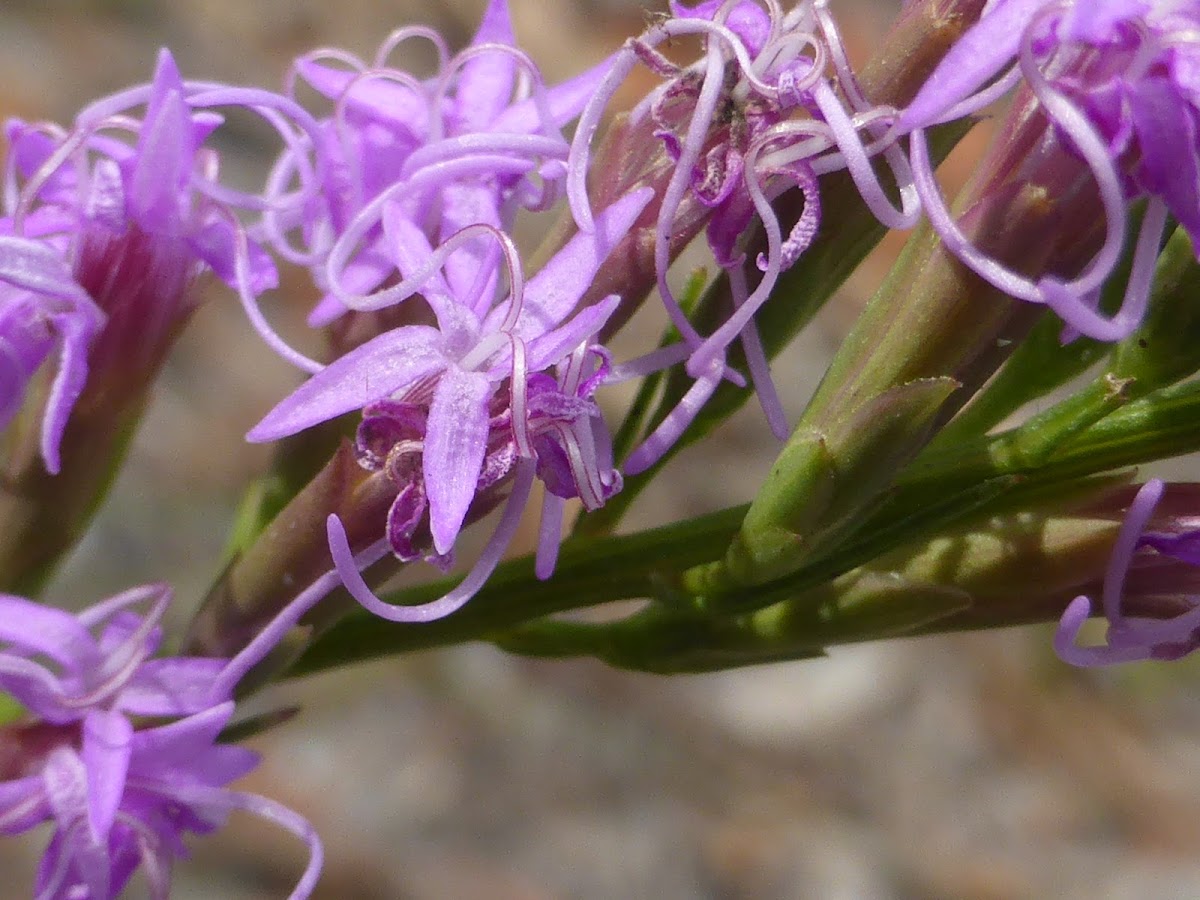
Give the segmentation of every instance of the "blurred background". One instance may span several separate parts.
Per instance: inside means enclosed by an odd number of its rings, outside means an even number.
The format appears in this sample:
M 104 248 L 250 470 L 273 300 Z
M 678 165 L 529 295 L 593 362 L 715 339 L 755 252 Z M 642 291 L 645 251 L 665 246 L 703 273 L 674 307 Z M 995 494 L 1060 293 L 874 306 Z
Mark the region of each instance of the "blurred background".
M 1052 656 L 1047 628 L 838 648 L 823 660 L 700 677 L 661 678 L 615 671 L 595 663 L 530 663 L 478 645 L 377 663 L 281 687 L 270 699 L 305 707 L 295 722 L 252 741 L 267 761 L 242 787 L 279 799 L 309 817 L 324 837 L 327 859 L 320 898 L 493 898 L 497 900 L 572 898 L 1192 898 L 1200 896 L 1200 712 L 1195 665 L 1145 666 L 1105 674 L 1070 671 Z M 177 617 L 185 618 L 214 576 L 239 490 L 266 462 L 263 448 L 244 446 L 241 435 L 297 381 L 249 332 L 229 294 L 215 290 L 176 351 L 125 470 L 94 531 L 53 588 L 54 599 L 79 606 L 140 581 L 169 579 L 178 591 Z M 158 46 L 171 46 L 186 76 L 278 86 L 290 57 L 319 45 L 341 46 L 366 56 L 393 27 L 413 22 L 435 25 L 455 47 L 469 40 L 484 0 L 337 0 L 5 0 L 0 6 L 0 113 L 65 121 L 96 95 L 149 78 Z M 775 455 L 758 409 L 749 407 L 714 440 L 683 455 L 637 506 L 630 527 L 654 524 L 747 500 Z M 176 898 L 283 898 L 302 870 L 303 851 L 291 837 L 249 817 L 237 817 L 218 836 L 192 841 L 196 857 L 175 873 Z M 512 0 L 519 39 L 552 81 L 580 71 L 644 27 L 649 8 L 624 0 Z M 897 247 L 894 239 L 864 266 L 776 370 L 794 418 Z M 45 833 L 0 843 L 0 899 L 27 897 Z M 834 3 L 856 60 L 863 60 L 899 1 Z M 232 140 L 225 164 L 250 176 L 263 168 L 270 147 L 251 131 Z M 298 324 L 310 298 L 299 278 L 282 290 L 271 315 Z M 1180 462 L 1158 470 L 1186 479 L 1196 468 Z M 966 175 L 952 159 L 950 179 Z

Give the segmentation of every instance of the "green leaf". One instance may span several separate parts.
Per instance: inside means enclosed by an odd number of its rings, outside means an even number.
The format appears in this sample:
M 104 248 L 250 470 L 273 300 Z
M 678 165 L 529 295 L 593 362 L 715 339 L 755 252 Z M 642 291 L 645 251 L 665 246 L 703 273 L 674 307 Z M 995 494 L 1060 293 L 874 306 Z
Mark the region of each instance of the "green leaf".
M 546 583 L 536 580 L 531 556 L 503 564 L 478 596 L 452 617 L 421 625 L 389 624 L 362 611 L 348 616 L 313 644 L 289 673 L 296 676 L 382 656 L 486 638 L 516 651 L 558 656 L 588 653 L 621 665 L 655 671 L 695 671 L 814 654 L 820 647 L 809 644 L 749 652 L 744 621 L 755 620 L 754 629 L 767 629 L 772 617 L 746 613 L 794 600 L 790 615 L 820 615 L 822 593 L 834 579 L 887 553 L 946 531 L 1033 503 L 1067 502 L 1123 480 L 1125 475 L 1103 473 L 1200 448 L 1200 384 L 1189 383 L 1164 389 L 1128 405 L 1087 428 L 1046 463 L 1028 468 L 1019 460 L 993 457 L 987 440 L 908 468 L 874 514 L 838 547 L 788 577 L 733 594 L 690 598 L 682 572 L 720 558 L 747 510 L 743 505 L 698 519 L 628 536 L 570 540 L 564 547 L 556 576 Z M 639 616 L 604 626 L 546 621 L 545 616 L 620 600 L 654 598 L 659 600 Z M 917 622 L 940 611 L 936 597 L 929 608 L 909 621 L 915 632 L 998 624 L 971 610 Z M 387 602 L 419 604 L 445 593 L 454 579 L 388 594 Z M 1021 621 L 1033 620 L 1049 611 L 1036 609 L 1021 611 Z M 706 654 L 708 640 L 717 641 L 723 653 Z M 612 635 L 626 635 L 618 650 L 611 649 Z M 626 622 L 653 623 L 650 630 Z
M 868 400 L 836 423 L 835 430 L 821 437 L 798 432 L 781 453 L 757 495 L 725 559 L 725 579 L 732 585 L 760 584 L 797 570 L 804 562 L 839 540 L 865 505 L 870 506 L 878 494 L 888 486 L 924 440 L 943 405 L 959 385 L 951 378 L 932 378 L 895 386 Z

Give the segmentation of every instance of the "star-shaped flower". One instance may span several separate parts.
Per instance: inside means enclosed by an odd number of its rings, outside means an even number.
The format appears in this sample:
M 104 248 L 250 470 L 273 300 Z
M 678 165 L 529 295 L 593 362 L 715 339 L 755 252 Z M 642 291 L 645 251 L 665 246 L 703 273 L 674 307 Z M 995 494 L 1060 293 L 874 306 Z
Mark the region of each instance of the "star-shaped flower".
M 11 750 L 0 762 L 0 834 L 20 834 L 50 820 L 56 827 L 37 878 L 36 896 L 65 900 L 115 898 L 140 864 L 156 899 L 168 896 L 172 861 L 188 854 L 181 838 L 188 832 L 207 834 L 221 825 L 230 811 L 242 809 L 274 822 L 300 836 L 310 846 L 309 866 L 291 896 L 297 900 L 311 894 L 321 867 L 321 845 L 311 826 L 297 814 L 266 798 L 229 789 L 228 785 L 257 766 L 257 753 L 217 742 L 233 711 L 232 692 L 238 681 L 338 580 L 329 574 L 302 593 L 234 659 L 152 657 L 162 638 L 159 622 L 172 594 L 166 585 L 154 584 L 128 590 L 75 615 L 11 595 L 0 595 L 0 688 L 22 703 L 37 721 L 8 727 Z M 152 717 L 159 725 L 138 727 L 141 717 Z
M 59 724 L 76 721 L 89 709 L 98 707 L 142 716 L 175 716 L 191 714 L 211 706 L 211 685 L 226 664 L 225 660 L 198 658 L 150 659 L 161 643 L 160 621 L 172 594 L 165 584 L 153 584 L 123 592 L 77 615 L 0 593 L 0 687 L 44 721 Z M 139 616 L 131 608 L 149 603 L 149 611 Z
M 618 303 L 614 296 L 578 312 L 574 309 L 602 261 L 649 201 L 651 192 L 642 189 L 622 199 L 597 216 L 594 232 L 578 234 L 524 285 L 517 265 L 511 268 L 512 295 L 496 305 L 476 293 L 458 295 L 434 269 L 454 248 L 453 240 L 433 252 L 421 232 L 401 216 L 389 222 L 410 290 L 420 289 L 437 317 L 437 326 L 409 325 L 376 337 L 326 367 L 270 412 L 247 436 L 250 441 L 274 440 L 336 417 L 387 400 L 428 403 L 422 443 L 424 484 L 435 551 L 442 556 L 450 551 L 475 494 L 488 442 L 491 400 L 500 383 L 508 381 L 514 401 L 513 434 L 524 455 L 530 455 L 527 418 L 516 414 L 528 393 L 527 376 L 557 364 L 598 331 Z

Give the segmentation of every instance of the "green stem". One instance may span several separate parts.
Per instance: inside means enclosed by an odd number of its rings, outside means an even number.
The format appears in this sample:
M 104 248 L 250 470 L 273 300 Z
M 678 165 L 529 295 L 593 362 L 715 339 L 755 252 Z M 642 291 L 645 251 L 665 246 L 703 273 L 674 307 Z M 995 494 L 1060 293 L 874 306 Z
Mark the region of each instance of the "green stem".
M 552 581 L 537 580 L 532 556 L 501 564 L 483 589 L 462 610 L 446 618 L 423 624 L 389 624 L 364 611 L 352 613 L 315 641 L 290 672 L 298 675 L 368 659 L 476 639 L 549 614 L 593 606 L 617 600 L 670 595 L 675 577 L 686 568 L 720 555 L 744 514 L 746 507 L 736 507 L 693 520 L 629 535 L 596 540 L 570 540 L 563 546 Z M 454 585 L 458 579 L 445 579 L 385 597 L 389 602 L 416 605 L 435 599 Z

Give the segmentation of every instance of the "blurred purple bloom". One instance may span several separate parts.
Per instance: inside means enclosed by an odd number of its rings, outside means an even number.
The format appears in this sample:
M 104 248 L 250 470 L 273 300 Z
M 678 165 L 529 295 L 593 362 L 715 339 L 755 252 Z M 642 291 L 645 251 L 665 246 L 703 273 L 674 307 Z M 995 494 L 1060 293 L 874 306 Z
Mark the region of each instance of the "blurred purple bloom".
M 195 294 L 188 289 L 199 273 L 209 269 L 237 292 L 253 325 L 280 354 L 310 372 L 320 365 L 292 350 L 276 335 L 257 308 L 257 297 L 278 283 L 274 262 L 246 233 L 237 213 L 281 215 L 308 202 L 324 174 L 319 160 L 305 159 L 299 170 L 299 185 L 289 192 L 277 191 L 266 198 L 226 187 L 218 182 L 219 156 L 205 143 L 223 121 L 217 107 L 240 107 L 260 115 L 290 147 L 316 132 L 316 124 L 300 106 L 271 92 L 183 80 L 169 52 L 161 51 L 153 80 L 94 102 L 80 113 L 71 129 L 13 121 L 6 126 L 9 140 L 5 200 L 13 234 L 50 240 L 69 259 L 76 278 L 108 315 L 113 356 L 145 357 L 168 342 L 194 306 Z
M 1185 228 L 1195 244 L 1200 237 L 1200 78 L 1199 4 L 1191 0 L 1074 0 L 998 0 L 949 52 L 897 122 L 897 132 L 912 132 L 913 168 L 932 223 L 952 251 L 978 274 L 1014 297 L 1051 306 L 1076 332 L 1103 340 L 1120 340 L 1138 327 L 1144 313 L 1159 244 L 1168 214 Z M 949 214 L 934 180 L 923 129 L 979 110 L 1024 79 L 1065 146 L 1088 166 L 1097 183 L 1107 219 L 1106 243 L 1080 275 L 1068 281 L 1047 275 L 1034 281 L 1011 271 L 970 244 Z M 1097 311 L 1098 292 L 1122 252 L 1128 201 L 1149 197 L 1134 255 L 1133 271 L 1122 308 L 1110 319 Z
M 83 110 L 70 130 L 48 123 L 8 122 L 3 216 L 0 220 L 0 428 L 9 422 L 23 400 L 29 380 L 49 357 L 57 357 L 58 369 L 45 401 L 40 451 L 51 474 L 60 470 L 60 446 L 71 410 L 88 383 L 97 381 L 110 397 L 139 396 L 199 299 L 193 288 L 197 276 L 208 269 L 237 290 L 254 325 L 279 352 L 310 372 L 320 366 L 289 349 L 267 324 L 256 306 L 257 296 L 277 283 L 275 265 L 260 247 L 248 239 L 236 212 L 264 214 L 304 203 L 322 175 L 318 164 L 306 160 L 297 189 L 264 199 L 219 185 L 217 153 L 203 145 L 222 121 L 213 106 L 243 106 L 261 115 L 290 144 L 317 127 L 303 110 L 283 98 L 265 92 L 183 81 L 169 53 L 161 52 L 153 81 L 102 99 Z
M 1076 642 L 1084 623 L 1092 612 L 1092 601 L 1086 596 L 1075 597 L 1064 612 L 1055 639 L 1055 649 L 1062 659 L 1077 666 L 1101 666 L 1141 660 L 1175 660 L 1200 648 L 1200 594 L 1196 593 L 1195 577 L 1177 571 L 1181 562 L 1187 567 L 1200 567 L 1200 521 L 1193 519 L 1169 523 L 1176 529 L 1168 533 L 1147 533 L 1165 488 L 1162 482 L 1154 479 L 1141 487 L 1130 506 L 1116 541 L 1103 583 L 1101 607 L 1109 626 L 1103 645 L 1079 646 Z M 1136 593 L 1144 596 L 1165 597 L 1184 604 L 1183 610 L 1168 618 L 1127 617 L 1122 608 L 1124 599 Z M 1127 582 L 1132 571 L 1148 572 L 1145 583 L 1131 588 Z
M 88 351 L 106 317 L 75 279 L 61 254 L 49 242 L 0 234 L 0 428 L 7 426 L 23 402 L 31 378 L 49 356 L 57 355 L 57 370 L 46 399 L 42 418 L 41 453 L 48 470 L 55 475 L 60 469 L 60 445 L 68 417 L 88 378 Z
M 302 82 L 336 105 L 332 117 L 322 120 L 319 141 L 333 164 L 320 198 L 298 215 L 274 218 L 269 232 L 280 251 L 294 260 L 312 266 L 316 280 L 327 292 L 309 318 L 312 325 L 326 324 L 346 311 L 345 299 L 368 296 L 389 279 L 395 267 L 382 224 L 385 214 L 400 214 L 423 229 L 430 244 L 438 245 L 468 226 L 478 224 L 508 230 L 518 208 L 546 209 L 557 199 L 568 147 L 560 129 L 576 116 L 604 72 L 603 65 L 558 86 L 547 88 L 534 62 L 516 46 L 506 0 L 490 0 L 474 40 L 452 59 L 442 38 L 432 29 L 411 26 L 392 33 L 369 64 L 341 50 L 320 50 L 298 59 L 288 80 L 291 92 Z M 451 288 L 463 292 L 473 284 L 478 270 L 495 264 L 492 243 L 481 237 L 462 245 L 444 261 Z M 439 65 L 435 76 L 425 80 L 386 64 L 400 45 L 418 39 L 431 43 Z M 297 170 L 292 149 L 275 164 L 274 182 L 286 184 Z M 297 250 L 288 245 L 286 234 L 299 228 L 309 249 Z
M 214 680 L 226 664 L 225 660 L 180 658 L 150 659 L 162 640 L 160 621 L 172 594 L 166 585 L 154 584 L 121 593 L 76 615 L 34 603 L 11 595 L 0 595 L 0 689 L 12 695 L 40 719 L 57 725 L 77 720 L 89 709 L 98 707 L 144 716 L 180 716 L 194 713 L 213 705 L 209 695 Z M 144 615 L 136 615 L 130 608 L 148 602 L 152 605 Z M 44 658 L 52 667 L 38 661 Z
M 289 896 L 297 900 L 311 895 L 321 866 L 320 845 L 309 824 L 286 807 L 260 796 L 228 789 L 226 785 L 256 768 L 260 757 L 252 751 L 215 742 L 233 712 L 234 704 L 227 701 L 166 725 L 136 730 L 124 714 L 94 709 L 84 717 L 73 740 L 67 736 L 40 761 L 40 771 L 0 784 L 0 834 L 19 834 L 45 821 L 53 821 L 56 830 L 41 863 L 35 888 L 36 896 L 64 900 L 117 898 L 138 865 L 142 867 L 155 900 L 169 897 L 172 862 L 189 854 L 181 838 L 188 832 L 208 834 L 220 827 L 232 810 L 248 811 L 292 831 L 308 843 L 312 854 L 306 873 Z
M 295 813 L 266 798 L 227 789 L 227 785 L 257 767 L 258 754 L 215 742 L 235 709 L 230 697 L 238 680 L 336 582 L 328 576 L 303 594 L 233 660 L 177 657 L 151 658 L 161 640 L 160 619 L 172 595 L 167 585 L 155 584 L 129 590 L 74 615 L 10 595 L 0 595 L 0 688 L 22 703 L 39 721 L 16 729 L 37 732 L 38 738 L 15 766 L 10 758 L 0 779 L 0 834 L 17 835 L 49 820 L 56 826 L 38 875 L 36 896 L 66 900 L 117 897 L 137 866 L 142 865 L 155 899 L 168 896 L 172 860 L 188 856 L 181 837 L 187 832 L 207 834 L 221 825 L 230 811 L 242 809 L 279 824 L 304 839 L 310 849 L 310 863 L 291 897 L 308 897 L 321 868 L 321 846 L 310 825 Z M 157 727 L 136 728 L 130 716 L 176 719 Z M 150 607 L 141 615 L 133 609 L 146 603 Z

